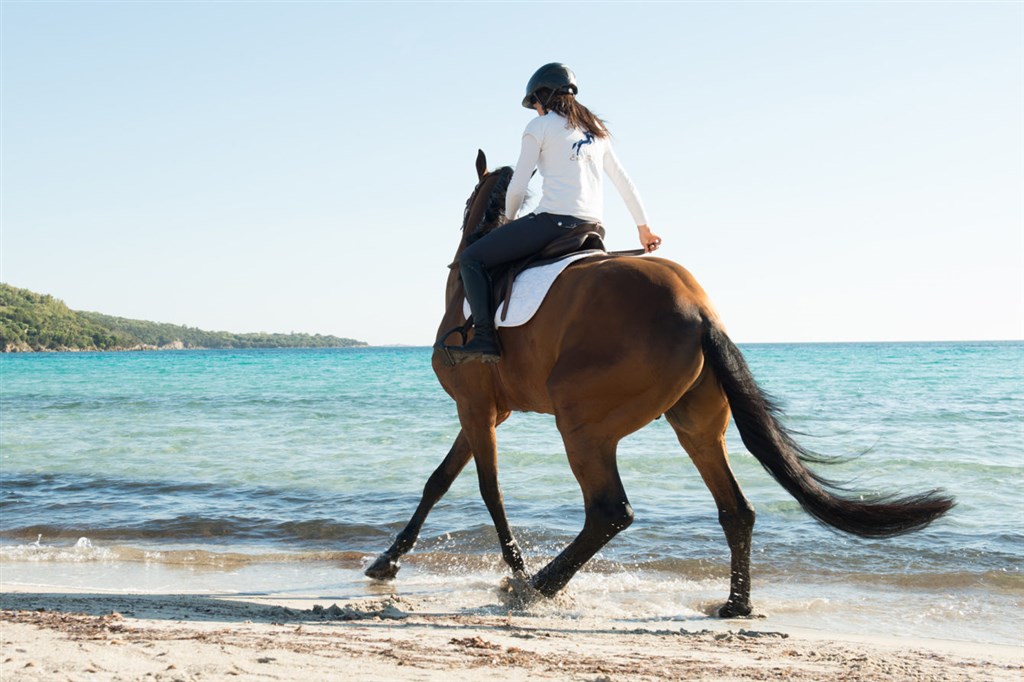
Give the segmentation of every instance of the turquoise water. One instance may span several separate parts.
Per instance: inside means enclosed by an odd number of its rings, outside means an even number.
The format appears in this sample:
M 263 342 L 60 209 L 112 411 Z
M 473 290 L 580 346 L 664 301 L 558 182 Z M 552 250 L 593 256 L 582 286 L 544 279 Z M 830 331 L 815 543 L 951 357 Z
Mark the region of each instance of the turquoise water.
M 93 586 L 190 589 L 273 590 L 332 585 L 345 594 L 377 589 L 361 576 L 360 565 L 387 546 L 413 511 L 424 483 L 459 431 L 453 404 L 432 376 L 429 348 L 4 355 L 0 359 L 0 563 L 6 582 L 84 581 Z M 914 493 L 940 486 L 956 497 L 959 506 L 924 532 L 889 540 L 864 540 L 838 534 L 813 522 L 746 452 L 732 426 L 727 438 L 736 475 L 758 512 L 753 559 L 755 604 L 803 623 L 885 623 L 887 631 L 1019 643 L 1014 620 L 1024 601 L 1024 513 L 1020 499 L 1024 453 L 1024 343 L 750 345 L 742 348 L 760 384 L 783 403 L 789 424 L 812 450 L 860 457 L 825 472 L 865 492 Z M 701 613 L 704 600 L 725 599 L 728 554 L 711 497 L 662 419 L 623 441 L 618 459 L 637 520 L 570 587 L 580 608 L 614 601 L 628 615 Z M 559 551 L 582 527 L 582 497 L 568 468 L 552 417 L 516 414 L 499 429 L 500 473 L 508 514 L 533 570 Z M 461 575 L 482 588 L 502 575 L 495 538 L 470 465 L 432 515 L 395 589 L 444 591 Z M 123 573 L 126 562 L 147 570 Z M 891 606 L 909 599 L 915 608 Z

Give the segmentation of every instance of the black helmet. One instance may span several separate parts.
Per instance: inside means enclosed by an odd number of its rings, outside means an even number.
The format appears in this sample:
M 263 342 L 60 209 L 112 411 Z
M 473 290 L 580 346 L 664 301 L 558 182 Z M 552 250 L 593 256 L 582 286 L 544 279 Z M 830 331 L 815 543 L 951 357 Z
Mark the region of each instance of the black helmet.
M 555 92 L 565 92 L 574 94 L 578 93 L 575 74 L 569 67 L 561 63 L 549 63 L 539 68 L 529 80 L 526 90 L 526 95 L 521 104 L 526 108 L 533 108 L 532 102 L 537 91 L 543 88 L 548 88 Z

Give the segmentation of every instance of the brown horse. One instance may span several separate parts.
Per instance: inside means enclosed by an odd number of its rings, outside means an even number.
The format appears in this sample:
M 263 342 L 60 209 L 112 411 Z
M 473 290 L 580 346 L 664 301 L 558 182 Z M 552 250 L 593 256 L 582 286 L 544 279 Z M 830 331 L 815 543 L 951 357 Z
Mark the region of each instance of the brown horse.
M 779 422 L 777 409 L 756 384 L 738 348 L 731 342 L 702 288 L 687 270 L 666 259 L 599 256 L 580 260 L 560 275 L 534 318 L 523 326 L 501 329 L 502 357 L 498 364 L 468 363 L 450 366 L 442 350 L 434 350 L 433 368 L 442 386 L 456 402 L 461 429 L 445 459 L 427 481 L 420 504 L 393 544 L 365 572 L 370 577 L 387 580 L 397 574 L 400 556 L 412 549 L 427 515 L 471 458 L 475 461 L 481 494 L 495 524 L 504 559 L 515 572 L 525 571 L 522 555 L 509 527 L 497 478 L 496 428 L 515 410 L 554 414 L 570 465 L 584 495 L 585 521 L 582 531 L 561 553 L 530 579 L 533 587 L 546 597 L 556 594 L 595 553 L 634 519 L 617 467 L 616 451 L 619 440 L 664 414 L 712 494 L 731 553 L 730 596 L 718 614 L 725 618 L 750 614 L 750 557 L 754 510 L 741 491 L 728 462 L 725 434 L 731 412 L 746 447 L 781 485 L 816 519 L 837 529 L 864 537 L 890 537 L 922 528 L 951 508 L 954 500 L 935 491 L 898 499 L 891 496 L 864 502 L 862 496 L 839 493 L 838 487 L 811 471 L 806 464 L 827 461 L 804 450 Z M 504 198 L 511 168 L 488 172 L 482 151 L 477 157 L 478 184 L 467 202 L 457 256 L 470 241 L 504 223 Z M 463 325 L 463 291 L 457 267 L 452 267 L 447 284 L 447 308 L 439 330 L 441 343 L 446 331 Z

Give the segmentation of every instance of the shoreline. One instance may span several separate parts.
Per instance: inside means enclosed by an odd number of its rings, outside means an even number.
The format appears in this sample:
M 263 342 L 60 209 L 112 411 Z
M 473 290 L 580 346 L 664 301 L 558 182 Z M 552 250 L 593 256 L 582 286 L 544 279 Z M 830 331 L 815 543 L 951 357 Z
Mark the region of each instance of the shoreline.
M 538 609 L 518 611 L 494 604 L 472 609 L 452 608 L 429 596 L 393 596 L 347 599 L 271 594 L 145 594 L 2 585 L 0 589 L 0 676 L 31 680 L 88 674 L 90 679 L 200 679 L 259 676 L 268 679 L 325 678 L 447 680 L 458 679 L 543 680 L 819 680 L 823 679 L 915 681 L 932 680 L 1020 680 L 1024 647 L 946 640 L 841 634 L 807 628 L 768 626 L 757 619 L 678 621 L 557 616 Z
M 70 348 L 64 347 L 35 349 L 25 345 L 8 344 L 0 349 L 0 355 L 68 353 L 123 353 L 159 351 L 210 351 L 255 350 L 317 350 L 358 349 L 417 349 L 430 350 L 432 346 L 425 344 L 410 344 L 396 343 L 374 344 L 362 342 L 357 344 L 333 346 L 277 346 L 255 347 L 248 346 L 226 347 L 189 346 L 178 342 L 160 346 L 145 344 L 112 348 Z M 1024 339 L 970 339 L 966 340 L 890 340 L 868 341 L 772 341 L 736 342 L 739 347 L 758 346 L 784 347 L 789 346 L 899 346 L 930 345 L 1014 345 L 1024 343 Z
M 374 553 L 354 550 L 291 555 L 274 553 L 244 554 L 217 547 L 150 550 L 116 545 L 100 546 L 81 540 L 73 546 L 0 545 L 0 591 L 154 595 L 162 594 L 287 596 L 345 601 L 390 596 L 429 598 L 441 611 L 475 612 L 502 597 L 498 587 L 509 573 L 498 558 L 425 551 L 407 556 L 398 580 L 382 583 L 365 578 L 363 571 L 375 557 Z M 800 572 L 759 572 L 753 588 L 757 622 L 763 628 L 797 627 L 826 632 L 839 639 L 867 632 L 884 638 L 958 640 L 981 645 L 1024 645 L 1016 621 L 1020 605 L 1020 580 L 981 582 L 978 575 L 949 581 L 950 576 L 933 576 L 916 581 L 873 579 L 863 574 L 824 577 Z M 534 605 L 532 611 L 569 619 L 599 617 L 619 624 L 636 622 L 685 623 L 688 629 L 702 629 L 719 621 L 712 616 L 729 590 L 726 566 L 714 571 L 688 566 L 681 571 L 668 571 L 599 561 L 576 577 L 570 589 Z
M 340 346 L 278 346 L 256 347 L 218 347 L 188 346 L 178 343 L 174 343 L 161 346 L 143 344 L 127 347 L 105 348 L 54 348 L 34 349 L 30 347 L 6 347 L 0 350 L 0 354 L 18 355 L 23 354 L 87 353 L 132 353 L 136 352 L 203 351 L 273 350 L 328 350 L 405 347 L 407 346 L 373 346 L 369 344 L 363 344 Z

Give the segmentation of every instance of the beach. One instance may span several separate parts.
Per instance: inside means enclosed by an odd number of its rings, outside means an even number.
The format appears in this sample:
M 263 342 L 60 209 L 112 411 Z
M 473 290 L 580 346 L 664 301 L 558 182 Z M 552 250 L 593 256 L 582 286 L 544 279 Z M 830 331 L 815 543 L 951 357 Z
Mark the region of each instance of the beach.
M 723 621 L 710 616 L 729 594 L 729 554 L 709 493 L 662 419 L 620 443 L 619 464 L 637 520 L 588 563 L 557 598 L 522 606 L 506 605 L 500 585 L 508 574 L 471 465 L 433 510 L 396 580 L 381 585 L 362 573 L 401 530 L 459 428 L 453 405 L 434 380 L 428 348 L 65 354 L 4 357 L 0 516 L 0 678 L 16 680 L 384 679 L 723 680 L 1021 680 L 1024 535 L 1019 524 L 1021 381 L 1008 367 L 1021 367 L 1024 343 L 951 344 L 844 344 L 753 346 L 743 349 L 761 383 L 784 402 L 787 420 L 815 450 L 854 457 L 823 472 L 869 494 L 910 494 L 941 487 L 957 499 L 957 507 L 926 530 L 892 539 L 862 539 L 829 531 L 812 520 L 744 449 L 733 428 L 727 436 L 732 466 L 757 512 L 752 551 L 752 596 L 756 618 Z M 516 414 L 498 432 L 504 502 L 531 574 L 560 552 L 583 526 L 582 501 L 551 417 Z
M 487 2 L 0 2 L 0 681 L 374 680 L 618 682 L 624 680 L 1024 680 L 1024 192 L 1024 2 Z M 630 263 L 591 262 L 601 282 L 568 270 L 533 320 L 502 309 L 503 361 L 457 369 L 436 343 L 458 343 L 445 312 L 459 301 L 461 256 L 486 251 L 491 228 L 545 212 L 601 227 L 610 253 L 647 252 Z M 530 57 L 491 45 L 498 26 L 521 25 L 528 10 L 529 44 L 557 45 L 561 54 Z M 567 112 L 565 155 L 526 134 Z M 550 235 L 536 225 L 512 251 L 536 251 Z M 502 292 L 513 303 L 531 284 L 520 279 Z M 533 87 L 551 67 L 550 95 Z M 469 92 L 469 115 L 452 109 Z
M 24 591 L 5 588 L 2 597 L 0 677 L 6 680 L 188 680 L 257 679 L 440 680 L 465 679 L 512 680 L 852 680 L 1021 680 L 1023 648 L 938 640 L 839 635 L 806 629 L 766 627 L 762 619 L 687 622 L 635 619 L 570 618 L 492 607 L 488 612 L 439 609 L 434 599 L 393 597 L 337 602 L 277 595 L 233 596 Z

